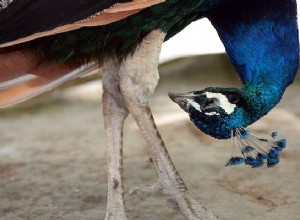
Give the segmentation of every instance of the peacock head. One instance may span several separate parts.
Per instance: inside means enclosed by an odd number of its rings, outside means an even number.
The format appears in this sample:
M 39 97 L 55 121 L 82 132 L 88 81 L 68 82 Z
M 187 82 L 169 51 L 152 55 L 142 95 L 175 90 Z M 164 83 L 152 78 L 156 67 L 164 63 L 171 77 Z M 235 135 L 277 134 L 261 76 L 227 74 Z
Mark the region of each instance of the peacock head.
M 222 139 L 227 139 L 233 137 L 233 131 L 238 128 L 245 127 L 254 122 L 267 113 L 269 109 L 275 105 L 271 105 L 267 110 L 266 106 L 270 104 L 261 105 L 263 99 L 256 94 L 256 98 L 251 98 L 251 94 L 249 94 L 248 89 L 244 88 L 240 89 L 236 88 L 226 88 L 210 87 L 200 91 L 196 91 L 184 94 L 174 93 L 169 93 L 169 97 L 185 111 L 189 114 L 191 121 L 203 132 L 215 138 Z
M 203 132 L 215 138 L 224 139 L 233 138 L 233 145 L 237 144 L 239 153 L 234 149 L 234 155 L 227 161 L 226 166 L 243 164 L 251 166 L 253 168 L 261 167 L 266 163 L 268 167 L 272 167 L 279 163 L 279 152 L 285 148 L 286 144 L 285 139 L 275 140 L 279 132 L 272 132 L 271 138 L 259 137 L 255 131 L 245 128 L 249 125 L 256 121 L 261 117 L 269 112 L 279 101 L 283 92 L 281 92 L 276 88 L 269 88 L 265 91 L 259 86 L 246 86 L 240 89 L 234 88 L 222 88 L 210 87 L 201 91 L 197 91 L 184 94 L 174 93 L 169 93 L 169 97 L 181 107 L 185 111 L 189 114 L 191 121 Z

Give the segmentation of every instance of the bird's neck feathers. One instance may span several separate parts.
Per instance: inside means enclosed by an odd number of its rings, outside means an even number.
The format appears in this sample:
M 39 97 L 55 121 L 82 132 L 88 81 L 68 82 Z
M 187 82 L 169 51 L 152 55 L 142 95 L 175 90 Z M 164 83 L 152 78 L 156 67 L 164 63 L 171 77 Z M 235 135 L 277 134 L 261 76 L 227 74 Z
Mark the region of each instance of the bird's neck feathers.
M 208 17 L 216 29 L 225 47 L 230 60 L 236 69 L 244 85 L 242 90 L 246 96 L 254 105 L 252 111 L 257 111 L 257 119 L 265 114 L 279 102 L 287 86 L 292 83 L 297 72 L 299 55 L 299 49 L 296 0 L 244 0 L 242 1 L 229 1 L 230 3 L 220 6 L 209 13 Z

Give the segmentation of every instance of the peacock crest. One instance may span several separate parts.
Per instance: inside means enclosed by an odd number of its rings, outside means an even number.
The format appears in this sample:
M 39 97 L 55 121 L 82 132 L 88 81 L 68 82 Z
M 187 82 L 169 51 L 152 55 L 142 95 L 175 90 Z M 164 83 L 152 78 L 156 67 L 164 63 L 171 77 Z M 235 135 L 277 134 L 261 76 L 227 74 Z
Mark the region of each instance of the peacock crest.
M 272 132 L 268 138 L 261 138 L 256 134 L 260 132 L 240 127 L 242 128 L 236 128 L 232 130 L 233 149 L 232 156 L 227 162 L 225 166 L 239 165 L 243 164 L 251 166 L 253 168 L 257 168 L 262 167 L 265 163 L 269 169 L 274 166 L 279 163 L 279 159 L 280 153 L 286 146 L 286 140 L 284 139 L 277 140 L 278 132 Z

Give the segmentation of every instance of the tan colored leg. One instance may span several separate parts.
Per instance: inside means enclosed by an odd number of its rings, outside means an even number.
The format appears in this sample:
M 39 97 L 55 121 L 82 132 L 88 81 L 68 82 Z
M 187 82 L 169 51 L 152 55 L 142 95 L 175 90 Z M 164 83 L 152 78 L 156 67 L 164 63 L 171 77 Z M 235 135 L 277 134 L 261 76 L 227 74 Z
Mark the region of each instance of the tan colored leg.
M 123 220 L 127 219 L 125 210 L 123 178 L 122 148 L 123 144 L 123 127 L 124 121 L 128 115 L 128 111 L 125 105 L 119 89 L 119 64 L 113 60 L 105 61 L 103 68 L 104 69 L 103 78 L 103 107 L 104 123 L 106 134 L 108 149 L 107 162 L 108 160 L 108 192 L 106 213 L 105 220 Z
M 133 188 L 133 191 L 145 192 L 147 193 L 156 192 L 160 192 L 167 196 L 169 201 L 188 219 L 219 219 L 208 211 L 194 199 L 190 195 L 187 190 L 187 188 L 172 162 L 162 139 L 158 131 L 153 118 L 147 101 L 147 97 L 155 88 L 158 78 L 158 73 L 157 69 L 160 50 L 162 44 L 165 36 L 164 32 L 158 31 L 154 31 L 146 36 L 133 55 L 126 58 L 121 65 L 120 70 L 120 86 L 127 108 L 134 118 L 138 126 L 151 149 L 151 157 L 158 173 L 159 178 L 156 184 L 145 186 L 140 185 Z

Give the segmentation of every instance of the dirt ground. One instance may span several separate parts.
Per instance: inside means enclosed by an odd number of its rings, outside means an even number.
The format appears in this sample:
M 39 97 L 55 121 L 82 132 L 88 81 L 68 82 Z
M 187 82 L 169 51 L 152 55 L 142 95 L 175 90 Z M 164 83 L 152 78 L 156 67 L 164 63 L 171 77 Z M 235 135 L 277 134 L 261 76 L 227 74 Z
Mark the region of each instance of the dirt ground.
M 100 102 L 101 92 L 100 81 L 94 81 L 83 85 L 60 89 L 27 103 L 0 112 L 0 220 L 95 220 L 104 218 L 106 202 L 106 149 L 103 134 L 103 121 Z M 207 86 L 235 86 L 239 83 L 232 69 L 223 55 L 187 58 L 161 65 L 161 79 L 157 90 L 150 102 L 156 121 L 176 166 L 192 194 L 222 219 L 233 220 L 300 220 L 300 161 L 300 119 L 299 80 L 289 87 L 281 103 L 269 114 L 252 127 L 269 133 L 275 130 L 288 140 L 288 146 L 281 155 L 281 161 L 279 165 L 271 169 L 266 168 L 254 169 L 245 166 L 235 167 L 223 167 L 230 155 L 233 142 L 215 140 L 194 129 L 186 114 L 168 98 L 167 91 L 184 92 L 203 89 Z M 142 197 L 127 194 L 131 185 L 154 182 L 157 177 L 153 166 L 147 163 L 148 155 L 147 147 L 133 120 L 129 118 L 126 123 L 124 147 L 125 190 L 126 204 L 130 219 L 163 220 L 183 220 L 182 216 L 165 206 L 165 198 L 160 195 L 150 195 Z

